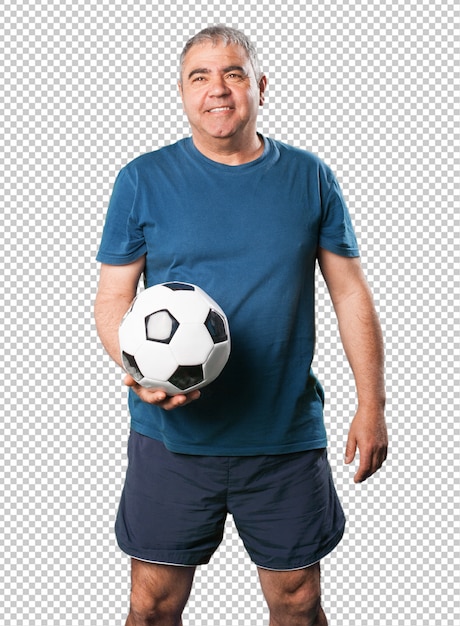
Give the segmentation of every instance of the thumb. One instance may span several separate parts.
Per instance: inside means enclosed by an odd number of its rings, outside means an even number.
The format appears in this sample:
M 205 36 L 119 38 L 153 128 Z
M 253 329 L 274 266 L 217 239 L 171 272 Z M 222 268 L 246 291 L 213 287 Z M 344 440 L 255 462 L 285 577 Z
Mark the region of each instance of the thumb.
M 345 456 L 344 460 L 345 464 L 349 464 L 354 460 L 356 452 L 357 445 L 356 443 L 356 439 L 350 436 L 349 434 L 347 441 L 345 452 Z

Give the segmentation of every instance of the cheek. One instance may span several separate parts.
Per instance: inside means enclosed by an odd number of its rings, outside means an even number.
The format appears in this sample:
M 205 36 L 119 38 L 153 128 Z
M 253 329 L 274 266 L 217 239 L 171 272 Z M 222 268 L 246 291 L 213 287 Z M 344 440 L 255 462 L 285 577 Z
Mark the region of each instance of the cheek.
M 185 101 L 184 106 L 184 110 L 187 116 L 190 117 L 196 117 L 199 111 L 199 106 L 197 102 L 193 99 L 190 99 L 190 98 Z
M 200 93 L 189 90 L 187 90 L 181 94 L 183 106 L 187 111 L 191 111 L 195 110 L 199 107 L 202 100 L 202 97 Z

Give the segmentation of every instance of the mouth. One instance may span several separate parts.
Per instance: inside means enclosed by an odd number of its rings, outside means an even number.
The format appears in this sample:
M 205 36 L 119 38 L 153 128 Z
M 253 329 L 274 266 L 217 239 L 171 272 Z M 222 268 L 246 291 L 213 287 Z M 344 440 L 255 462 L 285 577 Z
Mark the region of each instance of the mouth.
M 216 113 L 227 112 L 232 110 L 232 108 L 228 106 L 224 106 L 220 107 L 216 107 L 208 110 L 207 112 L 210 113 Z

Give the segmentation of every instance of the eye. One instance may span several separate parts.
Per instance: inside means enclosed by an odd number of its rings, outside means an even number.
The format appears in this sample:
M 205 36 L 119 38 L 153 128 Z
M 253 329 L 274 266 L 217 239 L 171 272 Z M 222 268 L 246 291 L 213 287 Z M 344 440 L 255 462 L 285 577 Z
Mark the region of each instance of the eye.
M 189 79 L 191 84 L 200 84 L 206 82 L 207 78 L 206 74 L 202 73 L 194 73 Z

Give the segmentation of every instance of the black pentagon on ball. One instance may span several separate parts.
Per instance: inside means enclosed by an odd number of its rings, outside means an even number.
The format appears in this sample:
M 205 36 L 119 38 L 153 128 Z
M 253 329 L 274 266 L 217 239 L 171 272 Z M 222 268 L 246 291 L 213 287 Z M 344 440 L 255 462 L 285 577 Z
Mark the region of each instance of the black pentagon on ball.
M 172 376 L 169 378 L 169 382 L 181 390 L 185 390 L 202 382 L 204 379 L 203 367 L 199 364 L 194 366 L 179 366 Z
M 145 317 L 145 321 L 146 339 L 154 342 L 168 344 L 170 343 L 179 326 L 179 323 L 170 312 L 165 309 L 163 309 L 150 314 Z M 150 326 L 155 317 L 155 316 L 163 315 L 163 320 L 165 315 L 169 318 L 170 325 L 167 336 L 156 336 L 152 334 L 152 330 Z
M 144 377 L 140 370 L 138 365 L 134 356 L 127 353 L 128 352 L 122 351 L 122 359 L 125 370 L 129 374 L 138 382 Z
M 170 282 L 168 283 L 164 283 L 163 286 L 168 288 L 174 291 L 184 290 L 185 291 L 195 291 L 195 287 L 193 285 L 185 283 L 177 282 Z
M 206 319 L 205 324 L 215 344 L 223 342 L 228 339 L 223 318 L 217 311 L 211 309 Z

